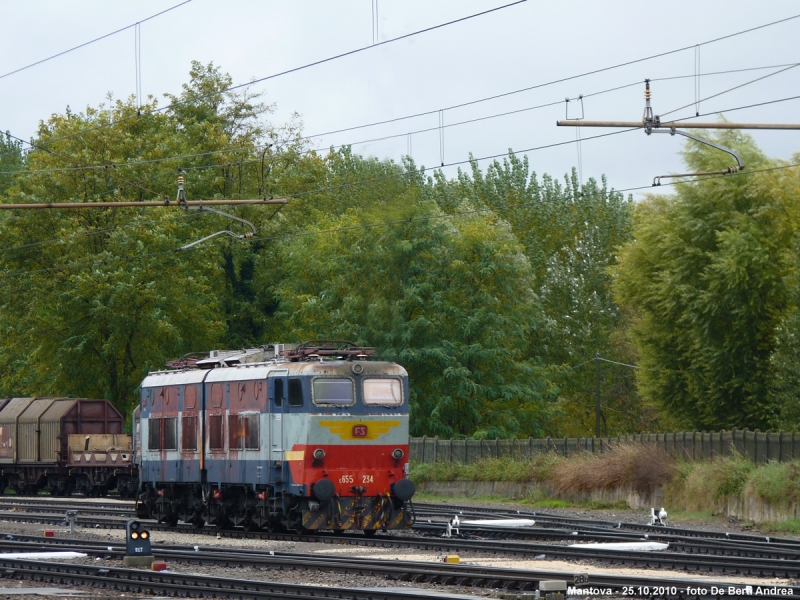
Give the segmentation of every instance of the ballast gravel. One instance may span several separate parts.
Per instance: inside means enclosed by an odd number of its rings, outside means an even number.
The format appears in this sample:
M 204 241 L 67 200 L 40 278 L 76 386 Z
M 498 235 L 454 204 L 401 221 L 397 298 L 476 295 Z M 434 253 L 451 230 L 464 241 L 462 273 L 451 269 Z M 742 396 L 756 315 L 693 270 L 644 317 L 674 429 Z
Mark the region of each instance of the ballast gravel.
M 294 569 L 276 569 L 253 567 L 238 568 L 202 565 L 169 561 L 169 571 L 229 578 L 336 587 L 426 589 L 445 594 L 457 594 L 491 598 L 499 596 L 503 591 L 433 584 L 402 582 L 376 576 L 334 573 L 303 568 L 300 564 Z M 251 549 L 361 557 L 374 559 L 435 562 L 440 560 L 440 553 L 353 545 L 345 543 L 325 543 L 261 540 L 203 535 L 188 533 L 153 531 L 153 544 L 218 547 L 246 550 Z M 574 573 L 623 574 L 653 580 L 667 578 L 693 579 L 729 583 L 753 583 L 763 585 L 789 585 L 794 583 L 786 580 L 745 577 L 707 576 L 695 573 L 689 574 L 678 571 L 647 569 L 633 569 L 582 561 L 576 562 L 546 559 L 535 560 L 485 555 L 464 551 L 459 553 L 461 562 L 486 566 Z M 0 522 L 0 535 L 42 535 L 45 529 L 54 529 L 56 537 L 102 541 L 117 544 L 124 543 L 124 531 L 78 527 L 75 534 L 70 536 L 68 528 L 48 526 L 36 523 Z M 649 519 L 645 511 L 562 509 L 547 509 L 540 512 L 577 517 L 647 523 Z M 0 600 L 26 600 L 43 596 L 4 595 L 3 587 L 22 585 L 26 587 L 55 587 L 75 589 L 80 594 L 74 597 L 100 600 L 108 597 L 107 590 L 76 588 L 0 579 Z M 531 507 L 517 504 L 477 502 L 460 499 L 450 502 L 455 505 L 531 512 Z M 121 566 L 119 560 L 102 557 L 89 556 L 72 562 L 102 566 Z M 725 528 L 725 523 L 699 523 L 693 521 L 683 526 L 714 531 L 736 531 L 741 529 L 734 527 Z M 155 598 L 151 595 L 114 593 L 114 599 Z M 108 503 L 108 498 L 97 501 Z

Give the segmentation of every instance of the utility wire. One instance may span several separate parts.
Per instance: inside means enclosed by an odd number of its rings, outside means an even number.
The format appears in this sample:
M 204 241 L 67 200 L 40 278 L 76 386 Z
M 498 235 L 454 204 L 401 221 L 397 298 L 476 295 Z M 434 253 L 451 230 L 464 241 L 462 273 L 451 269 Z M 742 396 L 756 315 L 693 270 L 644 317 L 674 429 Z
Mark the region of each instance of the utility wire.
M 660 117 L 673 113 L 688 107 L 693 106 L 732 91 L 773 76 L 784 72 L 799 66 L 800 64 L 794 64 L 774 72 L 727 89 L 702 99 L 661 114 Z
M 570 76 L 531 86 L 453 105 L 446 107 L 373 123 L 368 126 L 390 123 L 405 119 L 434 114 L 439 112 L 467 106 L 568 81 L 673 54 L 700 46 L 711 44 L 799 18 L 798 14 L 699 43 L 667 51 Z M 251 81 L 244 84 L 239 84 L 218 92 L 194 98 L 195 100 L 213 96 L 261 82 L 350 55 L 436 29 L 519 4 L 525 0 L 515 2 L 434 26 L 341 54 Z M 48 144 L 95 131 L 136 118 L 136 116 L 130 116 L 108 123 L 89 128 L 64 136 L 45 141 Z M 184 103 L 178 100 L 166 106 L 156 109 L 151 112 L 159 112 L 168 110 Z M 339 131 L 328 132 L 335 133 Z
M 790 97 L 762 102 L 748 105 L 720 110 L 687 117 L 684 120 L 725 113 L 794 100 L 800 99 L 800 95 Z M 467 164 L 473 161 L 479 161 L 502 156 L 507 156 L 507 153 L 447 163 L 434 167 L 436 169 L 444 167 L 455 166 Z M 515 151 L 513 152 L 518 153 L 529 152 L 570 143 L 577 143 L 577 139 L 569 141 Z M 182 167 L 184 171 L 220 168 L 227 164 L 214 163 L 209 165 L 199 165 L 187 167 Z M 355 142 L 338 146 L 331 146 L 333 149 L 341 147 L 345 147 L 371 141 L 377 141 L 394 137 L 402 137 L 408 134 L 404 133 L 360 142 Z M 236 162 L 235 164 L 246 165 L 261 162 L 257 159 Z M 328 148 L 319 148 L 306 151 L 303 154 L 322 151 Z M 420 131 L 418 132 L 437 130 L 439 126 Z M 618 132 L 631 131 L 642 128 L 637 127 Z M 592 136 L 594 137 L 582 138 L 582 141 L 593 139 L 599 136 Z M 399 175 L 390 175 L 380 179 L 397 177 Z M 553 103 L 554 104 L 562 104 L 563 100 Z M 635 85 L 641 85 L 640 81 Z M 376 180 L 367 180 L 371 182 Z M 472 120 L 464 122 L 472 122 Z
M 290 234 L 286 234 L 241 240 L 246 242 L 268 241 L 312 236 L 333 233 L 409 224 L 415 222 L 428 221 L 452 217 L 456 217 L 489 212 L 496 212 L 538 204 L 539 200 L 534 201 L 494 207 L 488 207 L 435 215 L 374 223 Z M 34 270 L 22 271 L 11 273 L 0 273 L 0 277 L 13 277 L 79 268 L 85 266 L 107 263 L 113 260 L 121 260 L 125 261 L 136 260 L 158 256 L 170 255 L 200 248 L 195 246 L 184 250 L 178 249 L 121 257 L 113 257 Z M 713 176 L 702 179 L 720 179 L 771 171 L 800 167 L 800 163 L 791 164 L 739 172 L 724 176 Z M 612 189 L 607 193 L 611 194 L 640 189 L 647 189 L 652 186 L 640 186 L 642 187 L 619 190 Z M 683 182 L 671 182 L 662 185 L 667 186 L 676 185 Z
M 712 76 L 792 66 L 800 64 L 797 62 L 775 65 L 743 68 L 696 74 L 651 78 L 651 82 L 665 81 L 689 78 Z M 247 150 L 255 150 L 259 151 L 267 146 L 260 146 L 235 148 L 185 155 L 119 163 L 112 163 L 118 166 L 128 166 L 155 163 L 176 159 L 189 158 Z M 388 121 L 381 121 L 315 134 L 300 137 L 299 140 L 308 140 L 333 134 L 358 130 L 396 121 L 411 119 L 418 115 L 409 115 Z M 561 104 L 561 100 L 545 104 L 478 118 L 446 125 L 445 127 L 457 126 L 462 123 L 468 123 L 506 115 Z M 596 92 L 584 94 L 584 98 L 591 97 L 615 91 L 641 85 L 641 80 L 621 85 Z M 37 148 L 47 150 L 8 133 L 9 137 L 22 143 L 27 144 L 33 149 Z M 399 136 L 431 131 L 439 128 L 437 126 L 397 135 Z M 17 173 L 45 172 L 44 170 L 13 171 Z M 350 144 L 342 144 L 333 147 L 340 147 L 366 142 L 355 142 Z M 389 139 L 394 136 L 386 136 L 375 140 Z M 0 154 L 1 158 L 11 153 Z M 107 165 L 97 165 L 97 169 Z M 1 174 L 9 174 L 12 172 L 2 172 Z M 578 98 L 570 98 L 571 102 Z
M 112 167 L 125 167 L 159 163 L 168 161 L 244 151 L 260 151 L 269 145 L 256 145 L 190 154 L 117 163 L 111 163 L 81 167 L 55 167 L 51 168 L 9 171 L 0 171 L 0 175 L 41 173 L 101 169 Z M 562 104 L 563 99 L 546 103 L 468 119 L 461 121 L 394 134 L 313 149 L 303 153 L 322 151 L 331 148 L 338 148 L 376 142 L 449 128 L 545 108 Z M 784 64 L 719 71 L 699 74 L 699 76 L 709 76 L 783 67 L 791 68 L 800 66 L 800 62 Z M 584 99 L 641 85 L 641 81 L 637 81 L 582 95 Z M 304 141 L 334 133 L 358 130 L 376 125 L 373 123 L 325 133 L 303 136 L 297 139 Z M 698 75 L 692 74 L 657 78 L 651 78 L 651 82 L 693 78 Z M 704 99 L 702 101 L 718 96 L 764 78 L 760 78 L 729 89 Z M 30 142 L 9 134 L 12 139 L 31 145 Z M 687 106 L 685 106 L 661 115 L 670 114 Z M 226 164 L 238 164 L 243 161 L 234 161 Z M 570 97 L 570 102 L 579 99 Z M 184 167 L 185 170 L 199 167 Z M 253 161 L 244 161 L 244 164 L 249 164 Z M 716 111 L 705 115 L 725 111 Z M 773 73 L 764 77 L 777 74 Z M 412 117 L 401 117 L 407 119 Z
M 159 12 L 137 22 L 111 32 L 94 39 L 48 57 L 17 69 L 4 74 L 0 75 L 0 79 L 2 79 L 69 53 L 127 30 L 136 27 L 140 24 L 155 18 L 173 10 L 192 1 L 186 0 L 185 1 Z
M 534 201 L 494 207 L 489 207 L 449 213 L 374 223 L 321 230 L 246 239 L 242 242 L 269 241 L 304 237 L 350 231 L 409 224 L 415 222 L 427 221 L 491 212 L 496 212 L 538 204 L 539 200 Z M 113 257 L 34 270 L 22 271 L 11 273 L 0 273 L 0 277 L 13 277 L 79 268 L 85 266 L 108 263 L 113 260 L 128 261 L 180 253 L 199 248 L 199 245 L 185 249 L 178 249 L 121 257 Z M 725 176 L 712 176 L 703 179 L 719 179 L 723 177 L 733 177 L 742 175 L 800 167 L 800 163 L 740 172 Z M 647 189 L 652 186 L 642 186 L 638 188 L 629 188 L 625 190 L 609 190 L 609 194 L 618 193 L 638 189 Z M 676 185 L 682 182 L 669 182 L 662 186 Z
M 221 94 L 259 83 L 326 63 L 398 41 L 482 16 L 523 3 L 528 0 L 518 0 L 514 2 L 429 27 L 380 42 L 352 50 L 253 80 L 246 83 L 235 85 L 219 91 L 194 97 L 193 101 L 214 97 Z M 112 123 L 108 123 L 89 128 L 58 138 L 47 140 L 48 144 L 95 131 L 137 118 L 139 114 L 117 120 Z M 168 105 L 149 112 L 162 112 L 186 103 L 176 100 Z
M 706 45 L 748 33 L 756 30 L 775 25 L 800 17 L 800 14 L 791 17 L 737 32 L 694 45 L 684 47 L 598 69 L 571 76 L 486 97 L 449 106 L 442 109 L 431 110 L 400 117 L 375 122 L 365 125 L 351 127 L 330 131 L 320 135 L 326 135 L 386 124 L 408 119 L 435 114 L 442 110 L 450 110 L 463 107 L 544 87 L 619 68 L 680 52 L 700 46 Z
M 298 198 L 305 195 L 320 193 L 357 185 L 402 177 L 406 177 L 420 173 L 417 171 L 413 171 L 360 181 L 306 191 L 288 195 L 287 198 Z M 739 110 L 795 99 L 800 99 L 800 95 L 792 97 L 770 101 L 728 109 L 724 111 L 718 111 L 697 115 L 687 118 L 696 118 L 708 116 L 720 112 L 732 112 Z M 454 166 L 508 155 L 504 153 L 496 155 L 473 158 L 461 161 L 451 163 L 443 166 Z M 583 139 L 588 140 L 636 130 L 640 128 L 631 128 L 606 134 L 602 134 Z M 652 189 L 653 185 L 628 188 L 616 190 L 612 190 L 620 193 L 645 189 Z M 517 151 L 516 153 L 529 152 L 554 146 L 552 145 L 547 145 Z M 47 240 L 39 243 L 47 243 L 66 240 L 71 238 L 56 238 L 51 240 Z M 558 143 L 553 145 L 563 145 L 571 143 L 576 143 L 576 139 Z M 682 181 L 676 181 L 662 185 L 674 185 Z M 719 177 L 704 177 L 701 179 L 715 179 Z M 221 165 L 211 165 L 205 168 L 213 168 Z M 0 250 L 11 250 L 19 247 L 12 247 Z M 165 219 L 161 219 L 153 222 L 159 222 Z M 788 167 L 775 167 L 779 169 Z M 761 172 L 751 170 L 748 172 Z

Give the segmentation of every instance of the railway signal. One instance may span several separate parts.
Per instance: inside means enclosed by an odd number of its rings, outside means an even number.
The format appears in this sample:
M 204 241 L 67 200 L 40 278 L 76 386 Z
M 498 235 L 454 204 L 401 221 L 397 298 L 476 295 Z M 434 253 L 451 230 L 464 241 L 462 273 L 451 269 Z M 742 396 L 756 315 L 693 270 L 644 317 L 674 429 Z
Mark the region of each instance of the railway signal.
M 129 519 L 126 524 L 126 555 L 124 558 L 124 565 L 127 567 L 151 566 L 154 560 L 151 547 L 150 533 L 140 521 L 135 519 Z

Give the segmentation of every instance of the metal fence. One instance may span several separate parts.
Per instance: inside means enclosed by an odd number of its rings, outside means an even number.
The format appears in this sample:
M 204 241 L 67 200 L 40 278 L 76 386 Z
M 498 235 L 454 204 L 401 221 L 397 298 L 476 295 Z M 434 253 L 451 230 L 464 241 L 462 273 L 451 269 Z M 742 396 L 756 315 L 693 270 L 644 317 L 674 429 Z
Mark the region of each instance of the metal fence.
M 689 460 L 709 460 L 719 456 L 728 456 L 737 453 L 758 463 L 765 463 L 769 461 L 789 461 L 800 458 L 800 432 L 761 432 L 744 429 L 718 432 L 683 432 L 630 434 L 607 438 L 565 438 L 474 440 L 455 440 L 426 437 L 410 438 L 410 459 L 416 463 L 455 462 L 467 463 L 489 458 L 502 458 L 525 459 L 539 453 L 552 452 L 565 456 L 586 452 L 602 453 L 619 444 L 637 443 L 654 445 Z

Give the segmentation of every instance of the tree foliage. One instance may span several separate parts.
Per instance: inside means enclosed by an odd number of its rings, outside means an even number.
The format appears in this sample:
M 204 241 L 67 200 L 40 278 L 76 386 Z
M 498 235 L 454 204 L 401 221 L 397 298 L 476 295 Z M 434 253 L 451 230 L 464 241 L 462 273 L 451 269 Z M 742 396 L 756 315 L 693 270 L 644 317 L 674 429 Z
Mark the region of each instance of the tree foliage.
M 773 369 L 786 370 L 786 361 L 793 360 L 795 318 L 791 309 L 796 302 L 791 291 L 797 270 L 796 234 L 797 182 L 786 186 L 786 179 L 796 179 L 796 174 L 761 173 L 750 177 L 718 178 L 678 184 L 675 197 L 653 195 L 637 207 L 634 222 L 634 239 L 622 250 L 615 288 L 618 300 L 630 306 L 636 317 L 632 333 L 642 359 L 638 379 L 642 395 L 660 405 L 683 425 L 711 429 L 746 427 L 764 429 L 780 421 L 781 401 L 770 389 Z M 690 171 L 708 171 L 726 167 L 728 159 L 717 150 L 692 142 L 683 154 Z M 749 168 L 755 169 L 768 163 L 749 137 L 729 132 L 714 136 L 717 143 L 738 149 Z
M 0 394 L 105 396 L 127 411 L 134 401 L 136 387 L 146 372 L 185 352 L 322 338 L 346 338 L 378 348 L 378 357 L 399 362 L 410 371 L 412 434 L 485 438 L 589 433 L 593 427 L 592 368 L 570 369 L 599 353 L 614 359 L 633 360 L 620 332 L 625 320 L 609 291 L 616 247 L 630 238 L 632 203 L 593 179 L 581 185 L 573 173 L 562 182 L 530 172 L 527 158 L 513 155 L 482 170 L 477 163 L 451 180 L 406 160 L 401 164 L 354 155 L 348 147 L 322 154 L 305 149 L 297 119 L 277 128 L 266 121 L 272 108 L 248 91 L 231 92 L 231 78 L 215 66 L 193 63 L 188 83 L 162 108 L 154 98 L 140 108 L 130 98 L 53 116 L 41 124 L 32 150 L 25 155 L 8 139 L 4 146 L 12 174 L 1 189 L 5 203 L 173 199 L 179 167 L 186 178 L 188 198 L 289 197 L 287 205 L 223 208 L 255 223 L 257 238 L 243 241 L 221 236 L 183 253 L 174 250 L 213 232 L 240 227 L 218 214 L 177 208 L 22 211 L 7 214 L 0 223 L 4 252 L 0 261 Z M 609 434 L 644 426 L 643 411 L 626 371 L 604 370 L 603 409 Z

